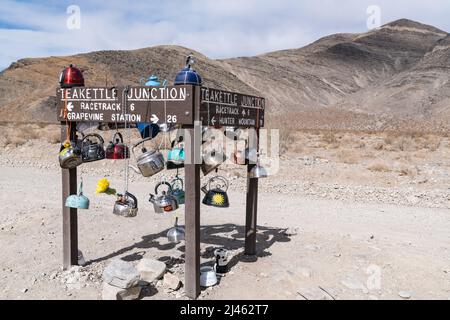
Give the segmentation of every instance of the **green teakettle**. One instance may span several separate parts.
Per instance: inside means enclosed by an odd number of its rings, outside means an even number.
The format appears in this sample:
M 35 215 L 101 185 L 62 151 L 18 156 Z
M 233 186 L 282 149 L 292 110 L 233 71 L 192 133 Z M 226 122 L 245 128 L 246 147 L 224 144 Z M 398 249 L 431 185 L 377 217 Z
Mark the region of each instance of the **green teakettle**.
M 185 198 L 184 183 L 182 179 L 180 177 L 176 176 L 175 179 L 173 179 L 171 183 L 172 189 L 172 193 L 171 193 L 176 199 L 179 205 L 180 204 L 184 204 L 185 202 Z
M 83 186 L 83 182 L 81 180 L 77 195 L 70 195 L 66 200 L 65 204 L 67 207 L 81 209 L 88 209 L 90 201 L 87 197 L 83 195 L 82 186 Z

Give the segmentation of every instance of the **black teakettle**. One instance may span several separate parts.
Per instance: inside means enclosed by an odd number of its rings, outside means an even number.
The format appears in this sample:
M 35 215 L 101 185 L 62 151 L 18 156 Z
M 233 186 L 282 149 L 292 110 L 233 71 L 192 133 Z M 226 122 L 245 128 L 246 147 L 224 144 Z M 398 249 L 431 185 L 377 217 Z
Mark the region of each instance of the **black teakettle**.
M 205 193 L 202 203 L 206 205 L 221 208 L 229 208 L 229 199 L 227 194 L 228 186 L 228 182 L 225 177 L 219 176 L 215 176 L 210 179 L 207 184 L 200 189 Z M 211 189 L 211 183 L 216 180 L 224 181 L 224 185 L 217 184 L 215 189 Z
M 104 140 L 100 135 L 94 133 L 86 135 L 82 140 L 81 145 L 82 158 L 83 162 L 91 162 L 100 160 L 105 159 Z M 91 141 L 90 137 L 96 138 L 98 141 Z

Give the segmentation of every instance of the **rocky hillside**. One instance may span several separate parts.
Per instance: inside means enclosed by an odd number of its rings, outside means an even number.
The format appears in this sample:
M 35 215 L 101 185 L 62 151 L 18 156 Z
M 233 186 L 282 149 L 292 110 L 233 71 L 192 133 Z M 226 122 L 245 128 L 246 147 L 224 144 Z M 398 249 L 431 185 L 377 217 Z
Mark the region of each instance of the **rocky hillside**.
M 303 48 L 279 51 L 258 56 L 219 60 L 212 60 L 201 54 L 194 52 L 198 61 L 196 68 L 204 78 L 205 85 L 266 96 L 268 103 L 267 121 L 291 122 L 294 127 L 311 128 L 366 129 L 372 130 L 391 129 L 438 130 L 450 127 L 450 112 L 446 106 L 450 100 L 449 70 L 450 66 L 450 36 L 444 31 L 409 20 L 400 20 L 363 34 L 338 34 L 323 38 Z M 19 60 L 0 74 L 0 118 L 15 121 L 55 121 L 53 97 L 60 70 L 71 62 L 85 70 L 86 85 L 109 85 L 138 84 L 140 78 L 153 74 L 172 80 L 184 61 L 184 56 L 194 51 L 185 48 L 172 46 L 159 46 L 131 51 L 102 51 L 68 57 L 55 57 Z

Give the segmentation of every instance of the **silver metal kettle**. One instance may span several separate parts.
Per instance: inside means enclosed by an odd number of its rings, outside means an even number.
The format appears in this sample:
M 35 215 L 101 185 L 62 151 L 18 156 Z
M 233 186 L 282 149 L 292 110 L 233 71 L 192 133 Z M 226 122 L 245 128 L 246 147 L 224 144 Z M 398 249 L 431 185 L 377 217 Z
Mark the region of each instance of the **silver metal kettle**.
M 184 240 L 185 240 L 185 232 L 184 228 L 178 226 L 178 217 L 176 217 L 175 224 L 173 228 L 169 229 L 169 230 L 167 233 L 167 237 L 169 242 L 172 243 L 178 243 Z
M 165 166 L 165 162 L 164 157 L 160 151 L 156 149 L 154 150 L 148 150 L 145 148 L 140 149 L 142 152 L 137 158 L 134 151 L 137 146 L 147 141 L 152 140 L 152 138 L 148 138 L 142 140 L 133 146 L 132 151 L 137 163 L 137 168 L 131 165 L 129 167 L 133 169 L 137 173 L 141 173 L 145 177 L 149 177 L 154 175 L 164 170 Z
M 126 217 L 134 217 L 137 215 L 138 209 L 138 202 L 136 197 L 132 194 L 127 191 L 124 195 L 119 194 L 114 206 L 113 213 L 116 215 Z
M 167 182 L 159 182 L 155 187 L 155 195 L 150 194 L 149 202 L 153 203 L 155 208 L 156 213 L 172 212 L 178 209 L 179 205 L 176 199 L 172 194 L 172 189 L 171 185 Z M 162 191 L 162 194 L 158 196 L 158 191 L 160 186 L 164 185 L 168 187 L 168 191 Z

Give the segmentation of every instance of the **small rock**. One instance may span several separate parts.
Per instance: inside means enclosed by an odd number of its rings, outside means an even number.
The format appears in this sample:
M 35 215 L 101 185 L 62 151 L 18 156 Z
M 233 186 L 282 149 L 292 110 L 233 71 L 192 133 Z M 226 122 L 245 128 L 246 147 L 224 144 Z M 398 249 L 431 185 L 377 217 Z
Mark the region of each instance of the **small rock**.
M 28 288 L 25 288 L 20 291 L 23 293 L 24 293 L 28 292 Z
M 411 294 L 410 292 L 404 291 L 400 291 L 398 294 L 401 298 L 406 299 L 410 299 L 412 295 Z
M 164 276 L 163 282 L 165 286 L 175 291 L 179 289 L 181 286 L 181 282 L 178 277 L 170 273 L 166 273 Z
M 139 298 L 142 288 L 139 286 L 132 287 L 127 289 L 119 288 L 115 286 L 109 285 L 107 282 L 103 283 L 102 294 L 102 300 L 135 300 Z
M 137 269 L 140 274 L 141 280 L 145 281 L 149 283 L 153 282 L 156 280 L 161 279 L 164 274 L 166 270 L 166 264 L 163 262 L 157 260 L 151 259 L 143 259 L 137 264 Z
M 108 284 L 119 288 L 126 289 L 136 286 L 140 280 L 140 276 L 138 270 L 131 263 L 118 259 L 111 262 L 105 269 L 103 273 L 103 277 L 104 281 Z

